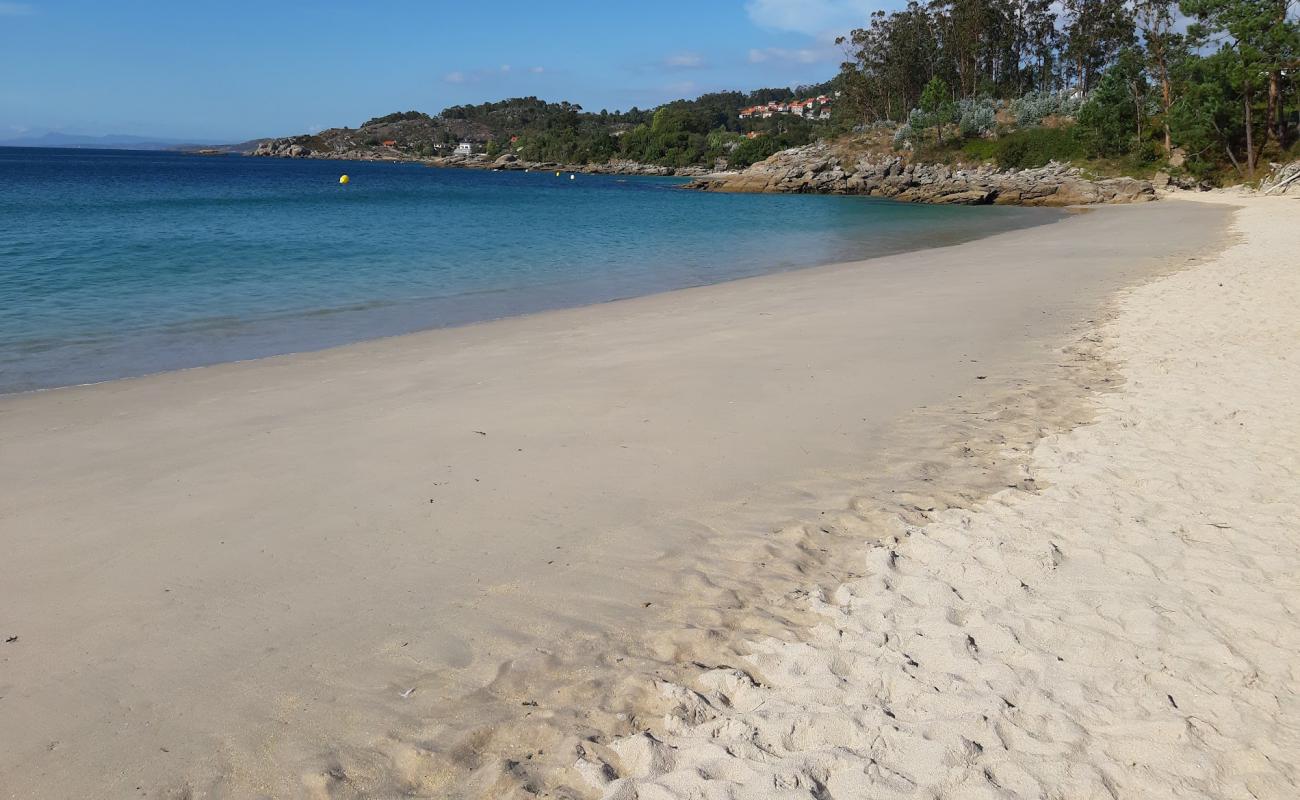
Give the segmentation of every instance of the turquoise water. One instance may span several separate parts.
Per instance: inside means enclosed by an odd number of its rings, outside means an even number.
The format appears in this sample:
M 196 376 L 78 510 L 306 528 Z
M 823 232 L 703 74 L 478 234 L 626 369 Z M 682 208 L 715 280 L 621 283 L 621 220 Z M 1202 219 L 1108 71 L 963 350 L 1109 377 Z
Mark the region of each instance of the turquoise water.
M 955 242 L 1058 218 L 1054 212 L 1028 209 L 911 206 L 862 198 L 806 196 L 743 196 L 683 192 L 674 180 L 439 170 L 416 165 L 255 159 L 138 152 L 0 148 L 0 392 L 66 385 L 330 346 L 375 337 L 631 296 L 777 271 Z M 353 179 L 346 187 L 337 183 L 344 171 Z

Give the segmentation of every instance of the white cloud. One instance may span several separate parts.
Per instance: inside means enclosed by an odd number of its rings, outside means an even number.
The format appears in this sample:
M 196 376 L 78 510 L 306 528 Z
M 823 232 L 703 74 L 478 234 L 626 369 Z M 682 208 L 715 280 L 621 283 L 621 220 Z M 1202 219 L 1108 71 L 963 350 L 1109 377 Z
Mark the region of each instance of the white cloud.
M 545 72 L 545 68 L 541 66 L 534 66 L 530 68 L 530 72 L 536 74 L 540 74 Z
M 507 64 L 502 64 L 500 67 L 500 72 L 507 73 L 511 71 L 511 65 Z
M 757 64 L 767 63 L 808 64 L 835 60 L 839 57 L 836 51 L 806 48 L 792 49 L 771 47 L 760 49 L 750 49 L 748 56 L 750 63 Z
M 453 71 L 444 76 L 444 81 L 448 83 L 458 84 L 466 82 L 467 78 L 463 72 L 459 71 Z
M 0 16 L 24 16 L 33 14 L 35 10 L 33 6 L 24 3 L 8 2 L 0 2 Z
M 698 53 L 690 52 L 682 52 L 668 55 L 663 62 L 664 66 L 676 69 L 695 69 L 705 66 L 705 60 L 703 56 Z
M 748 0 L 744 6 L 752 23 L 765 28 L 814 35 L 830 33 L 846 33 L 854 27 L 863 27 L 867 23 L 871 12 L 881 7 L 877 0 Z

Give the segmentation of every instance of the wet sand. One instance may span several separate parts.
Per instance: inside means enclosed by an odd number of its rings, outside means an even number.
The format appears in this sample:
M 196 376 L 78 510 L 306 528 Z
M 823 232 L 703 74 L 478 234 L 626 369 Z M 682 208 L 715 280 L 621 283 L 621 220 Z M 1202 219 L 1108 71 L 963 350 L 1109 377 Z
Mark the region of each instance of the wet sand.
M 252 362 L 0 398 L 0 518 L 5 556 L 0 602 L 0 649 L 0 786 L 7 797 L 501 795 L 549 785 L 584 794 L 577 741 L 651 726 L 689 663 L 736 651 L 753 630 L 799 638 L 809 611 L 771 612 L 762 598 L 804 585 L 834 585 L 855 568 L 830 558 L 887 533 L 871 499 L 885 492 L 934 498 L 939 475 L 952 495 L 973 499 L 999 484 L 1007 432 L 1031 442 L 1052 425 L 1067 425 L 1082 385 L 1061 368 L 1061 351 L 1090 329 L 1115 291 L 1168 271 L 1221 244 L 1229 211 L 1221 206 L 1165 203 L 1094 210 L 1059 222 L 951 247 Z M 837 516 L 835 544 L 817 545 L 805 522 L 850 508 L 859 523 Z M 967 455 L 951 445 L 983 434 Z

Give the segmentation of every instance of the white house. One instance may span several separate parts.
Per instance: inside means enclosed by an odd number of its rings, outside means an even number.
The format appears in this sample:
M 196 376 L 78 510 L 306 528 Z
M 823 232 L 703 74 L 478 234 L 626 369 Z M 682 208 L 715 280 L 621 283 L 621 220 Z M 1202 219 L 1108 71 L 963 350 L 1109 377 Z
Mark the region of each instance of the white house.
M 470 142 L 460 142 L 456 147 L 453 152 L 454 155 L 470 155 L 474 153 L 474 144 Z

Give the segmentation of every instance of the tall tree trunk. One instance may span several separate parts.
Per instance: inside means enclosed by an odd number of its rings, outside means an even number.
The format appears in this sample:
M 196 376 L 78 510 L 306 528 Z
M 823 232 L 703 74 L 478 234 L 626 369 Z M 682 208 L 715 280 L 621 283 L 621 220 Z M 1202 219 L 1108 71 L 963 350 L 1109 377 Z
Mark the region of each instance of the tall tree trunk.
M 1230 143 L 1217 123 L 1211 120 L 1211 123 L 1219 137 L 1220 142 L 1222 143 L 1228 158 L 1239 176 L 1243 176 L 1243 172 L 1240 165 L 1232 151 Z
M 1267 120 L 1267 140 L 1275 143 L 1281 148 L 1283 136 L 1282 130 L 1283 120 L 1280 72 L 1275 70 L 1269 73 Z
M 1164 148 L 1167 158 L 1172 152 L 1171 136 L 1168 118 L 1172 102 L 1172 92 L 1165 55 L 1164 47 L 1162 45 L 1155 49 L 1161 90 L 1161 98 L 1163 113 L 1162 117 L 1164 140 Z
M 1243 87 L 1244 107 L 1244 115 L 1248 177 L 1254 179 L 1256 163 L 1256 158 L 1253 141 L 1253 123 L 1252 94 L 1249 85 Z
M 1138 83 L 1133 83 L 1133 93 L 1135 105 L 1136 132 L 1137 146 L 1141 149 L 1142 143 L 1142 105 Z

